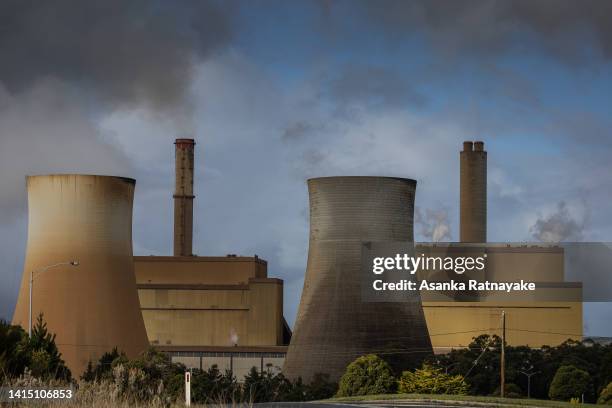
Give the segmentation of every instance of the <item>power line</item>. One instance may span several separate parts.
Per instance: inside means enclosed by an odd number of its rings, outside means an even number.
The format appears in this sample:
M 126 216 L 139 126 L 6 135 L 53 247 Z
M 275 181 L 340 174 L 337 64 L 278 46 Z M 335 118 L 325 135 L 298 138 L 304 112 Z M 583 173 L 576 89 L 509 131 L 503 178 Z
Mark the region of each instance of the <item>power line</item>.
M 583 337 L 584 335 L 583 334 L 569 333 L 550 332 L 546 331 L 541 331 L 522 329 L 512 329 L 508 328 L 507 330 L 514 331 L 526 332 L 542 334 L 564 335 L 571 336 L 578 336 Z M 590 336 L 588 337 L 592 337 L 594 336 Z
M 467 378 L 471 372 L 476 366 L 478 362 L 480 359 L 488 349 L 489 345 L 492 343 L 493 339 L 493 337 L 491 336 L 488 341 L 480 355 L 477 357 L 472 366 L 465 375 L 464 378 Z M 500 326 L 502 324 L 501 320 L 500 322 Z

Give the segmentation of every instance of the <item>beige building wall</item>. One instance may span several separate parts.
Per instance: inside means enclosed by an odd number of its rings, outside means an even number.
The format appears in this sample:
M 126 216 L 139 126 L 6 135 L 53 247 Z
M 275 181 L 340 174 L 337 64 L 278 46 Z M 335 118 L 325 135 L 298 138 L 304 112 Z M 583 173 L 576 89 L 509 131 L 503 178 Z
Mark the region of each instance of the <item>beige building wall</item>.
M 250 298 L 249 311 L 247 319 L 247 329 L 248 341 L 247 345 L 259 346 L 268 345 L 283 345 L 283 282 L 279 279 L 260 279 L 252 279 L 249 283 L 249 290 Z
M 135 256 L 134 265 L 137 283 L 142 284 L 247 284 L 250 278 L 267 278 L 267 265 L 266 261 L 256 257 L 237 257 L 232 256 L 222 257 L 182 257 L 160 256 Z
M 283 345 L 283 280 L 267 278 L 267 263 L 256 257 L 241 257 L 229 256 L 225 257 L 134 257 L 139 299 L 148 337 L 151 344 L 163 346 L 270 346 Z
M 482 272 L 460 275 L 436 272 L 419 272 L 419 278 L 439 281 L 475 279 L 480 281 L 487 280 L 494 282 L 514 282 L 522 280 L 536 283 L 536 291 L 507 294 L 476 293 L 480 301 L 460 301 L 447 294 L 422 292 L 423 308 L 435 353 L 446 352 L 453 348 L 467 347 L 473 338 L 481 334 L 501 334 L 501 312 L 506 311 L 506 333 L 507 343 L 514 346 L 525 345 L 532 347 L 555 346 L 568 339 L 581 340 L 583 331 L 582 324 L 582 285 L 578 282 L 564 282 L 564 255 L 563 248 L 551 245 L 470 244 L 466 243 L 434 244 L 416 244 L 416 253 L 431 256 L 451 257 L 468 256 L 472 257 L 486 255 L 486 269 Z
M 501 337 L 501 312 L 506 311 L 506 334 L 507 344 L 514 346 L 524 345 L 537 348 L 546 345 L 553 346 L 558 345 L 568 339 L 582 340 L 582 302 L 510 302 L 506 303 L 472 302 L 424 302 L 423 306 L 427 323 L 435 353 L 445 353 L 454 348 L 462 348 L 467 347 L 473 338 L 481 334 L 494 334 Z

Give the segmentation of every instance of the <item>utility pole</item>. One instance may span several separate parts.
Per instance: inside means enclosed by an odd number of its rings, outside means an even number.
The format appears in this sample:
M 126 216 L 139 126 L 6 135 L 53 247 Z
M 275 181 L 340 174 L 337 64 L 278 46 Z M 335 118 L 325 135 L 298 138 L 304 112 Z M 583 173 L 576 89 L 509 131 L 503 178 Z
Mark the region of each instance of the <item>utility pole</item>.
M 505 311 L 502 311 L 502 329 L 501 352 L 501 362 L 500 366 L 501 370 L 500 376 L 501 380 L 500 389 L 500 396 L 503 398 L 505 394 L 505 354 L 506 332 L 506 320 Z

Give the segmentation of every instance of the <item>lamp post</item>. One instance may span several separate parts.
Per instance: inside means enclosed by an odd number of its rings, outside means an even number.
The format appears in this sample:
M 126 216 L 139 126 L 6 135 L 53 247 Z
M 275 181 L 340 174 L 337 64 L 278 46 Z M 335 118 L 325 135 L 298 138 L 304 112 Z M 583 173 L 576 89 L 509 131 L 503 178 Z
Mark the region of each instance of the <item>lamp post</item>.
M 528 371 L 519 371 L 519 372 L 527 377 L 528 383 L 528 400 L 530 397 L 530 385 L 531 377 L 534 375 L 539 373 L 539 371 L 532 372 L 531 370 L 535 367 L 531 366 Z
M 28 334 L 31 339 L 32 333 L 32 292 L 34 277 L 48 270 L 56 267 L 68 265 L 73 266 L 78 266 L 79 262 L 75 260 L 67 262 L 62 262 L 46 266 L 37 270 L 33 270 L 30 272 L 29 287 L 29 313 Z

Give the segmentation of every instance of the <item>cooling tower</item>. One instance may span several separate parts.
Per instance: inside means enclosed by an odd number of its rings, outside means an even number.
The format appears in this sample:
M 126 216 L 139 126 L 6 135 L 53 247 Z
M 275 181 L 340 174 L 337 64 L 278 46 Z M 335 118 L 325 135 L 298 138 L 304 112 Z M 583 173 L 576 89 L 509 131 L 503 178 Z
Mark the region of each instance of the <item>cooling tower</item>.
M 300 377 L 308 383 L 316 373 L 327 373 L 334 382 L 341 377 L 347 365 L 359 356 L 374 353 L 386 359 L 398 371 L 420 363 L 421 358 L 433 353 L 418 293 L 414 295 L 416 302 L 385 302 L 367 303 L 362 301 L 360 284 L 361 248 L 363 241 L 413 241 L 413 217 L 416 180 L 382 177 L 326 177 L 308 180 L 310 200 L 310 237 L 307 269 L 297 319 L 282 373 L 293 379 Z
M 484 143 L 480 141 L 472 143 L 468 141 L 463 143 L 463 150 L 460 154 L 460 241 L 470 243 L 483 243 L 487 242 L 486 232 L 487 228 L 487 153 L 484 149 Z
M 89 360 L 97 360 L 101 354 L 116 347 L 131 357 L 146 349 L 148 343 L 139 303 L 134 274 L 132 246 L 132 210 L 135 181 L 127 178 L 86 175 L 50 175 L 27 177 L 29 214 L 28 241 L 23 276 L 13 321 L 28 330 L 29 281 L 31 271 L 35 271 L 32 292 L 33 321 L 41 311 L 50 331 L 57 334 L 56 343 L 74 377 L 82 375 Z M 42 271 L 47 266 L 73 260 L 80 262 L 77 267 L 63 266 Z
M 194 197 L 193 193 L 194 173 L 194 149 L 195 143 L 193 139 L 176 139 L 175 144 L 175 192 L 173 196 L 174 200 L 174 256 L 192 256 L 193 225 L 193 201 Z

